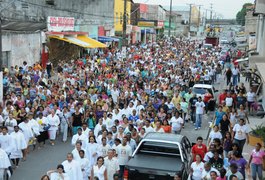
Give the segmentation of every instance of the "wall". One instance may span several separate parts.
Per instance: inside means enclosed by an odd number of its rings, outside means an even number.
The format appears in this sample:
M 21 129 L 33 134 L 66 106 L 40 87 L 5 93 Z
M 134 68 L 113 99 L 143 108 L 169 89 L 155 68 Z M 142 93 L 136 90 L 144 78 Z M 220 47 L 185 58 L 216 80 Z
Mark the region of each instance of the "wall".
M 36 62 L 40 61 L 41 40 L 41 36 L 40 33 L 35 33 L 33 34 L 9 34 L 3 35 L 3 51 L 5 52 L 9 52 L 10 54 L 10 58 L 8 64 L 9 66 L 13 66 L 17 65 L 21 66 L 24 60 L 28 62 L 28 64 L 32 64 Z
M 114 3 L 114 28 L 116 32 L 121 32 L 123 29 L 123 22 L 124 6 L 124 0 L 115 0 Z M 131 12 L 131 1 L 127 0 L 127 4 L 126 13 L 128 14 L 127 19 L 127 24 L 130 24 Z
M 61 16 L 74 17 L 76 20 L 76 26 L 90 26 L 109 25 L 113 26 L 114 24 L 113 20 L 114 10 L 114 0 L 54 0 L 55 5 L 47 5 L 45 0 L 23 0 L 29 3 L 27 4 L 28 8 L 22 8 L 22 2 L 16 0 L 14 4 L 8 8 L 8 11 L 3 11 L 1 16 L 8 18 L 17 19 L 25 21 L 46 21 L 47 16 Z M 1 0 L 0 8 L 6 6 L 10 0 Z M 78 27 L 75 28 L 78 30 Z
M 259 53 L 259 55 L 265 57 L 265 15 L 259 15 L 257 30 L 257 50 Z
M 248 11 L 245 17 L 245 33 L 248 34 L 254 32 L 256 32 L 257 28 L 256 30 L 257 24 L 257 17 L 254 17 L 253 15 L 253 11 Z

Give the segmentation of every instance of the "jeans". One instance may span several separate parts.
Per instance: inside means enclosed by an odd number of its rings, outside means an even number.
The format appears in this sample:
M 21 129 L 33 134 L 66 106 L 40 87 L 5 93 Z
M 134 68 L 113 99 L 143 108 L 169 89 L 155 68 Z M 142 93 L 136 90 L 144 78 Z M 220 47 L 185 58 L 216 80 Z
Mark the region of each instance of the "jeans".
M 195 109 L 192 108 L 190 114 L 190 118 L 193 123 L 195 123 L 196 119 L 195 114 Z
M 262 180 L 263 179 L 262 170 L 262 164 L 256 164 L 252 163 L 251 166 L 251 175 L 253 180 L 256 180 L 257 177 L 256 176 L 257 173 L 258 175 L 259 180 Z
M 234 138 L 234 143 L 237 143 L 238 144 L 241 151 L 243 150 L 244 145 L 246 141 L 246 139 L 241 140 L 235 139 Z
M 123 180 L 124 173 L 125 165 L 120 165 L 119 168 L 120 166 L 119 175 L 119 180 Z
M 64 142 L 67 141 L 68 131 L 68 124 L 66 123 L 61 123 L 60 128 L 61 132 L 63 135 L 63 140 Z
M 233 75 L 233 86 L 237 86 L 238 82 L 238 75 Z
M 196 122 L 195 127 L 197 128 L 201 128 L 202 119 L 202 115 L 204 114 L 196 114 Z

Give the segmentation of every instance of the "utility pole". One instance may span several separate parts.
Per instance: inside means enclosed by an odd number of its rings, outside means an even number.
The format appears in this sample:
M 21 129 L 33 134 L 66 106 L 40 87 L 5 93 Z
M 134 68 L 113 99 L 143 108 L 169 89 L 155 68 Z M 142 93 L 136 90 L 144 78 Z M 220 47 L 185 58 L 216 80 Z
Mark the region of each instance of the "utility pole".
M 122 42 L 123 46 L 126 46 L 127 42 L 126 44 L 126 34 L 127 20 L 127 13 L 126 15 L 127 7 L 127 0 L 124 0 L 124 7 L 123 22 L 123 31 L 122 36 L 123 44 Z
M 213 7 L 213 3 L 209 4 L 211 5 L 210 8 L 211 9 L 210 12 L 210 21 L 212 25 L 212 17 L 213 9 L 212 11 Z
M 192 17 L 191 19 L 192 11 L 192 5 L 194 4 L 187 4 L 190 6 L 189 19 L 189 33 L 191 30 L 191 21 Z
M 205 16 L 205 20 L 204 27 L 205 25 L 204 29 L 206 29 L 207 19 L 207 14 L 208 10 L 206 8 Z
M 198 23 L 200 27 L 201 21 L 201 7 L 204 5 L 198 5 L 199 9 L 198 20 L 199 20 Z
M 3 104 L 3 67 L 2 63 L 3 65 L 2 52 L 2 20 L 1 11 L 0 14 L 0 84 L 1 82 L 0 87 L 0 106 L 4 105 Z
M 172 36 L 171 35 L 171 25 L 172 11 L 172 0 L 170 0 L 170 11 L 169 20 L 169 24 L 168 37 Z
M 0 72 L 2 73 L 3 66 L 2 51 L 2 20 L 1 11 L 0 14 Z

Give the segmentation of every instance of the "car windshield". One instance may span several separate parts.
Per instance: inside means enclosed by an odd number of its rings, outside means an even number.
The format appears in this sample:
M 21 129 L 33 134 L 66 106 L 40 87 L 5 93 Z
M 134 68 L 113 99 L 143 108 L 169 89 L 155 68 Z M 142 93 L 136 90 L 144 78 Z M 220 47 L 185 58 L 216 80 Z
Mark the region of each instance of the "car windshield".
M 193 88 L 193 92 L 196 94 L 203 94 L 207 93 L 207 89 L 201 88 Z

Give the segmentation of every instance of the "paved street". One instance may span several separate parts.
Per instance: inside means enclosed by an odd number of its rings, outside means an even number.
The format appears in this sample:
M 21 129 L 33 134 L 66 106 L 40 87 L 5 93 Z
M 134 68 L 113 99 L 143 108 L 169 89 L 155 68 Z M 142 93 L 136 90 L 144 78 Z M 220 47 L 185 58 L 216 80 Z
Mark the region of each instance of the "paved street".
M 44 148 L 39 150 L 31 151 L 26 161 L 25 162 L 21 162 L 19 167 L 15 170 L 11 180 L 35 180 L 40 179 L 41 176 L 45 174 L 48 170 L 52 169 L 56 169 L 57 165 L 61 163 L 65 158 L 67 153 L 72 151 L 74 149 L 73 148 L 70 144 L 70 138 L 69 140 L 66 144 L 58 140 L 55 145 L 56 146 L 52 146 L 47 142 L 47 143 Z

